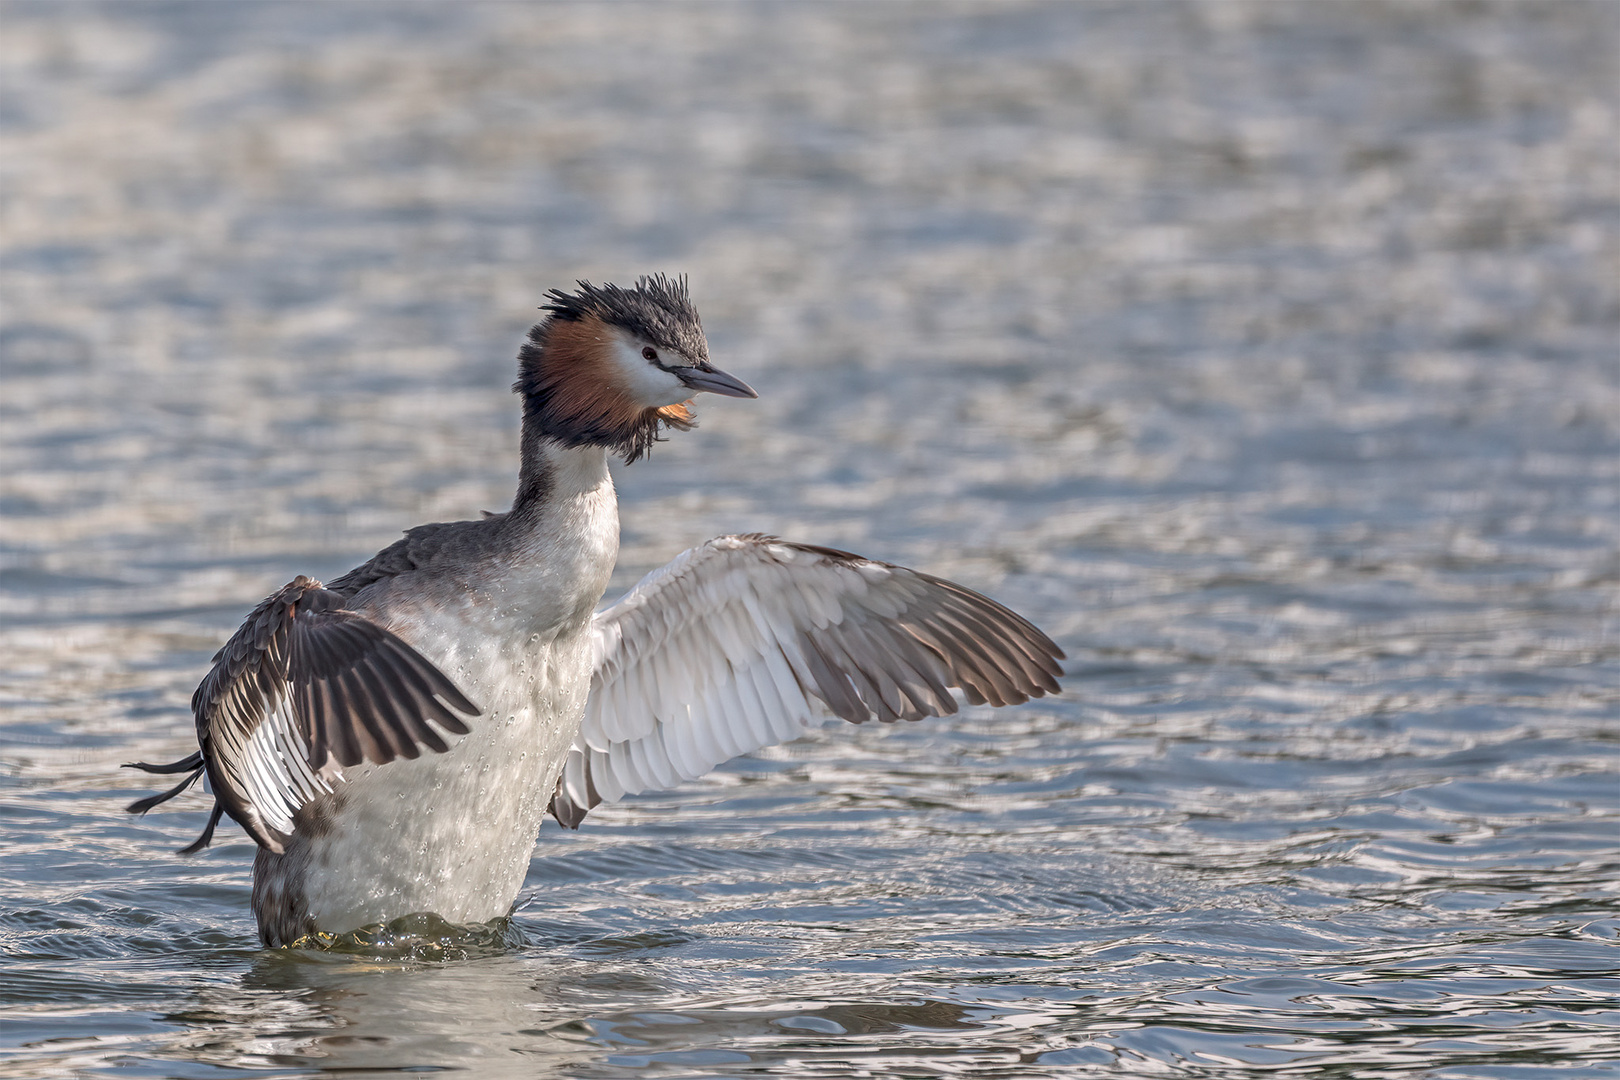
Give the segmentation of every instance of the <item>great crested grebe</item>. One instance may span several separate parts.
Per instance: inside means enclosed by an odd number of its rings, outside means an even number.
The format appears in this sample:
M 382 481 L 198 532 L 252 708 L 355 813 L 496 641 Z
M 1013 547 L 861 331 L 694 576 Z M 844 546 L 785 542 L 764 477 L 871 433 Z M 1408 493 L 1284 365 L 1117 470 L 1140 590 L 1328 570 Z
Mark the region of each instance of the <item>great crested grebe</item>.
M 685 281 L 653 275 L 631 289 L 581 282 L 575 294 L 554 290 L 521 350 L 516 391 L 524 399 L 518 489 L 511 511 L 477 520 L 423 525 L 328 585 L 300 576 L 261 603 L 220 651 L 192 700 L 200 750 L 176 763 L 134 768 L 187 775 L 176 787 L 130 805 L 141 814 L 207 775 L 216 800 L 205 831 L 183 854 L 206 847 L 223 812 L 257 841 L 252 904 L 265 945 L 289 945 L 316 931 L 340 933 L 424 911 L 454 923 L 480 923 L 508 914 L 524 880 L 545 811 L 571 829 L 597 804 L 695 779 L 728 758 L 793 738 L 832 715 L 860 724 L 954 713 L 953 686 L 974 704 L 1011 705 L 1058 689 L 1060 649 L 1028 621 L 984 596 L 940 578 L 835 550 L 753 535 L 721 537 L 681 554 L 607 609 L 596 611 L 616 560 L 620 530 L 607 454 L 639 459 L 664 428 L 691 429 L 696 392 L 756 398 L 747 384 L 715 368 Z

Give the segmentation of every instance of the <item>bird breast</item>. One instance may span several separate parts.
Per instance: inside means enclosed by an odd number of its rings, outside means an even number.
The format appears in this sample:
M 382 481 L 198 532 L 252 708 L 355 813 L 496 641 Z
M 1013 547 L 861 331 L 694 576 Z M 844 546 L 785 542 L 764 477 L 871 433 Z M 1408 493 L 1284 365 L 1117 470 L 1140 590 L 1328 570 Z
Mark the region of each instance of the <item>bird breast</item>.
M 454 922 L 479 922 L 504 915 L 522 885 L 546 803 L 579 726 L 591 684 L 591 616 L 605 588 L 617 554 L 618 523 L 613 489 L 600 450 L 596 462 L 559 461 L 552 479 L 552 498 L 524 532 L 453 575 L 407 575 L 361 594 L 357 608 L 410 643 L 485 709 L 446 753 L 346 769 L 323 805 L 313 808 L 321 824 L 294 837 L 286 870 L 298 877 L 309 912 L 318 926 L 360 926 L 413 911 L 432 911 Z

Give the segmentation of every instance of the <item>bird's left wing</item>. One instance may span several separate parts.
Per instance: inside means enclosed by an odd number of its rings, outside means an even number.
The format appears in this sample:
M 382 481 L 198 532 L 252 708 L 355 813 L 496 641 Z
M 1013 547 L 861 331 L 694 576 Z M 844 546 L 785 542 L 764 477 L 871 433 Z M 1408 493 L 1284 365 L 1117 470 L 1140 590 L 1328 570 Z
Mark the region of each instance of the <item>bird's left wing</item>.
M 550 805 L 562 825 L 575 828 L 592 807 L 633 793 L 670 788 L 738 755 L 791 739 L 833 715 L 859 724 L 874 717 L 885 722 L 954 713 L 958 707 L 948 688 L 959 687 L 971 703 L 1014 704 L 1058 689 L 1060 649 L 1029 621 L 986 597 L 943 579 L 833 549 L 796 544 L 761 535 L 725 536 L 683 553 L 594 618 L 594 673 L 581 732 L 568 755 Z

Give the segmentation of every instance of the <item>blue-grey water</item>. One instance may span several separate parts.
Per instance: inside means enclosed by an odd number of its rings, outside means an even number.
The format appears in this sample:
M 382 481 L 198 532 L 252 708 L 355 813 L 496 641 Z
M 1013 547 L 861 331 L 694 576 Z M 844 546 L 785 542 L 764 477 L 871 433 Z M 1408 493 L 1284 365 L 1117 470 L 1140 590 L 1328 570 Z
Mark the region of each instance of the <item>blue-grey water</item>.
M 1620 4 L 1247 3 L 1030 5 L 12 4 L 0 8 L 0 410 L 4 411 L 0 607 L 0 1077 L 282 1077 L 465 1069 L 478 1076 L 1516 1077 L 1620 1075 Z M 415 524 L 505 507 L 515 478 L 514 349 L 549 286 L 688 272 L 718 363 L 760 389 L 758 402 L 700 401 L 702 426 L 618 473 L 626 541 L 613 592 L 705 537 L 752 529 L 852 549 L 965 581 L 1030 615 L 1070 653 L 1061 697 L 901 727 L 828 727 L 673 792 L 598 810 L 576 835 L 547 824 L 510 924 L 321 953 L 260 951 L 248 908 L 250 844 L 234 826 L 198 859 L 175 858 L 206 815 L 200 793 L 138 820 L 121 807 L 151 785 L 118 764 L 180 756 L 192 745 L 189 693 L 247 608 L 296 573 L 338 574 Z

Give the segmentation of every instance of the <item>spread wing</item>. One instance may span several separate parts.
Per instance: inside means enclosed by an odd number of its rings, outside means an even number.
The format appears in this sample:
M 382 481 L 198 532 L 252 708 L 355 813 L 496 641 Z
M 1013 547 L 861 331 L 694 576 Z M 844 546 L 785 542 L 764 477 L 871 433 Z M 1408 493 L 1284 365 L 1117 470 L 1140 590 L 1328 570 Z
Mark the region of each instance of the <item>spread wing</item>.
M 344 596 L 301 576 L 259 605 L 219 653 L 191 701 L 202 751 L 173 766 L 141 766 L 151 771 L 178 771 L 185 765 L 205 767 L 218 800 L 206 834 L 190 851 L 206 843 L 221 810 L 230 814 L 263 846 L 279 853 L 294 828 L 294 812 L 330 787 L 337 768 L 420 756 L 422 746 L 441 753 L 449 747 L 435 726 L 455 735 L 470 730 L 458 714 L 473 717 L 481 711 L 438 669 L 397 636 L 344 606 Z M 195 773 L 172 791 L 131 805 L 139 813 L 189 786 Z
M 952 714 L 958 707 L 948 688 L 959 687 L 972 704 L 1007 705 L 1058 690 L 1060 649 L 1028 620 L 978 593 L 940 578 L 843 552 L 748 534 L 719 538 L 676 557 L 595 618 L 595 668 L 581 732 L 566 760 L 550 808 L 561 824 L 576 828 L 590 808 L 634 793 L 672 788 L 739 754 L 792 739 L 832 715 L 857 723 Z

